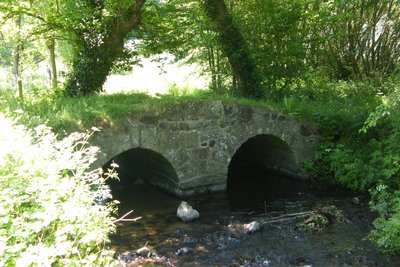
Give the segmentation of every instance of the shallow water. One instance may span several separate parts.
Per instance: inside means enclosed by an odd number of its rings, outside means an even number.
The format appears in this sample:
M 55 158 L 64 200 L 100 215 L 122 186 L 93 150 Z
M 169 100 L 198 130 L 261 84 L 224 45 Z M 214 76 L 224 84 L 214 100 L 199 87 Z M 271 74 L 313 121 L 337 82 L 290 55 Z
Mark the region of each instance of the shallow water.
M 352 196 L 330 197 L 316 197 L 310 194 L 299 194 L 296 198 L 278 200 L 260 205 L 263 209 L 254 213 L 231 211 L 225 194 L 221 193 L 186 199 L 192 206 L 200 212 L 200 218 L 190 223 L 183 223 L 176 216 L 176 210 L 181 201 L 150 186 L 144 185 L 137 185 L 120 196 L 121 205 L 120 214 L 124 215 L 127 210 L 134 210 L 133 216 L 143 216 L 138 222 L 123 222 L 119 224 L 117 233 L 112 237 L 114 249 L 122 264 L 130 266 L 287 266 L 400 266 L 400 258 L 382 255 L 369 241 L 363 240 L 370 229 L 373 216 L 369 211 L 367 200 L 361 198 L 360 206 L 352 203 Z M 329 225 L 320 232 L 308 232 L 300 229 L 295 225 L 302 220 L 292 220 L 268 224 L 260 231 L 246 235 L 238 226 L 255 220 L 268 221 L 279 216 L 313 210 L 320 205 L 333 205 L 343 212 L 347 222 Z M 149 258 L 137 256 L 134 251 L 146 245 L 153 254 Z M 188 251 L 187 255 L 179 255 L 183 247 Z

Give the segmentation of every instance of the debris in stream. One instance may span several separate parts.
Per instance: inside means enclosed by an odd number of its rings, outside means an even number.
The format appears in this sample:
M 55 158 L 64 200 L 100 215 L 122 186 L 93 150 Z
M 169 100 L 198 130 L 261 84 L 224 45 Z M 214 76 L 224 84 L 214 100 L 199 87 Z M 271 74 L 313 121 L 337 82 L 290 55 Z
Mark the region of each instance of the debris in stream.
M 118 266 L 131 266 L 129 267 L 136 266 L 175 266 L 171 261 L 171 260 L 163 256 L 159 256 L 155 251 L 150 251 L 146 246 L 135 251 L 130 251 L 122 253 L 116 255 L 116 257 L 119 262 Z
M 262 227 L 266 227 L 270 225 L 274 225 L 284 223 L 288 223 L 297 221 L 302 220 L 297 224 L 297 228 L 308 231 L 320 231 L 324 229 L 327 225 L 341 223 L 348 221 L 344 216 L 342 211 L 338 209 L 333 205 L 329 205 L 316 208 L 315 210 L 286 214 L 278 216 L 272 217 L 271 218 L 269 213 L 256 215 L 256 220 L 246 224 L 234 223 L 229 224 L 228 227 L 231 231 L 242 232 L 250 234 L 256 231 L 259 231 Z
M 309 218 L 302 222 L 297 224 L 298 228 L 304 230 L 313 232 L 317 231 L 321 231 L 328 225 L 340 223 L 347 222 L 347 220 L 344 216 L 342 211 L 338 209 L 333 205 L 325 206 L 317 209 L 310 214 Z

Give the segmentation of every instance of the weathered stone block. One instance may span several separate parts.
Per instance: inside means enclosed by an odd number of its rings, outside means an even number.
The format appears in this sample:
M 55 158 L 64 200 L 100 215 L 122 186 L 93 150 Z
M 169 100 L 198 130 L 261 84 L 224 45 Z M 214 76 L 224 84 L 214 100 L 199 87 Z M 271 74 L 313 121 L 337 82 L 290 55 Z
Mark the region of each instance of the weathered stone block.
M 166 120 L 173 121 L 183 121 L 184 119 L 184 114 L 180 109 L 172 107 L 167 107 L 169 108 L 165 108 L 163 112 L 163 116 Z
M 187 104 L 185 108 L 186 108 L 185 118 L 188 120 L 197 120 L 202 119 L 206 116 L 209 120 L 210 119 L 220 118 L 221 117 L 223 113 L 223 109 L 222 102 L 219 100 L 216 100 L 212 101 L 201 101 L 191 102 Z
M 236 106 L 229 105 L 225 105 L 224 108 L 224 115 L 229 118 L 236 117 L 237 117 L 237 115 L 239 111 L 238 112 L 238 107 Z
M 198 147 L 199 139 L 199 133 L 196 131 L 191 131 L 189 132 L 185 132 L 183 135 L 183 142 L 185 147 L 188 148 L 196 148 Z
M 254 112 L 252 108 L 248 106 L 239 106 L 239 108 L 238 117 L 241 122 L 247 122 L 251 120 Z
M 99 146 L 101 150 L 97 165 L 105 163 L 117 154 L 138 147 L 150 149 L 163 155 L 175 169 L 178 179 L 175 187 L 169 185 L 166 190 L 179 195 L 183 195 L 210 190 L 214 190 L 225 187 L 227 170 L 231 159 L 242 145 L 251 138 L 260 135 L 273 135 L 285 141 L 293 152 L 297 164 L 312 157 L 314 148 L 318 138 L 314 129 L 306 124 L 302 125 L 290 117 L 264 109 L 244 105 L 224 104 L 219 100 L 210 101 L 204 100 L 200 101 L 194 101 L 174 107 L 165 108 L 163 112 L 143 114 L 135 119 L 130 118 L 127 123 L 113 126 L 98 133 L 90 140 L 91 144 Z M 284 160 L 277 156 L 277 160 Z
M 146 126 L 148 127 L 141 127 L 140 142 L 140 147 L 151 149 L 155 149 L 155 148 L 157 145 L 157 128 L 155 127 L 150 127 Z
M 149 115 L 144 115 L 138 120 L 141 122 L 145 124 L 154 125 L 158 124 L 159 119 L 159 115 L 155 114 L 147 114 Z

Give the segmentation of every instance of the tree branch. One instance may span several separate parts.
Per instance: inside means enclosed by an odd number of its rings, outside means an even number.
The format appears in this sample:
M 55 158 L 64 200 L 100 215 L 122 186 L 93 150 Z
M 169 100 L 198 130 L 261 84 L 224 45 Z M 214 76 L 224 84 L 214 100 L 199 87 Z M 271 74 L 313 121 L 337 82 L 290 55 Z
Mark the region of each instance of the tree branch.
M 124 215 L 118 219 L 114 221 L 113 221 L 109 224 L 113 224 L 113 225 L 118 222 L 122 221 L 123 222 L 135 222 L 143 217 L 138 217 L 131 219 L 125 219 L 127 216 L 133 212 L 133 210 L 132 210 L 128 212 Z

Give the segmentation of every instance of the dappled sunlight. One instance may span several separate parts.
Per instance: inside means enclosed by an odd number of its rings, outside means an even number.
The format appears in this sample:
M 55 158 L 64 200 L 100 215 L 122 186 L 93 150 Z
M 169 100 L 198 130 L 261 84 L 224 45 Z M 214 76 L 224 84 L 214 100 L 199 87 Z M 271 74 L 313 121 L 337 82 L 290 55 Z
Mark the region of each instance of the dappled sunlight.
M 209 84 L 209 79 L 206 75 L 201 75 L 201 71 L 200 66 L 194 64 L 188 65 L 184 65 L 177 63 L 160 63 L 152 61 L 151 59 L 144 58 L 140 61 L 142 66 L 137 65 L 132 67 L 132 72 L 127 75 L 111 75 L 108 77 L 104 87 L 105 93 L 111 93 L 131 91 L 145 92 L 153 96 L 157 94 L 166 94 L 171 87 L 204 89 L 207 89 Z
M 52 1 L 2 0 L 0 7 L 0 266 L 340 266 L 400 266 L 400 11 L 400 1 L 372 1 L 340 0 L 324 1 L 280 0 L 250 1 L 207 0 L 203 1 L 131 0 Z M 188 213 L 182 216 L 182 205 Z

